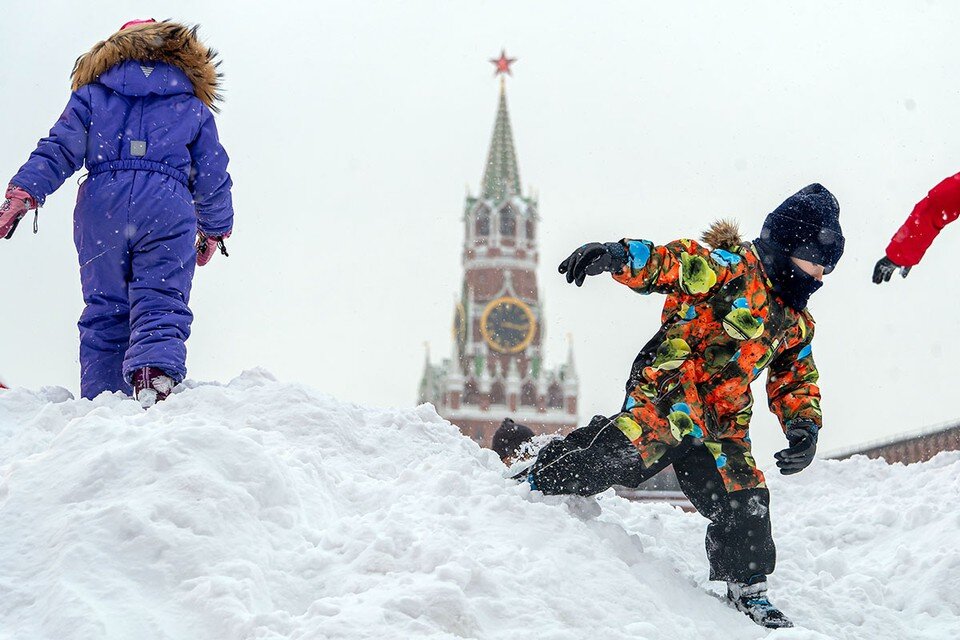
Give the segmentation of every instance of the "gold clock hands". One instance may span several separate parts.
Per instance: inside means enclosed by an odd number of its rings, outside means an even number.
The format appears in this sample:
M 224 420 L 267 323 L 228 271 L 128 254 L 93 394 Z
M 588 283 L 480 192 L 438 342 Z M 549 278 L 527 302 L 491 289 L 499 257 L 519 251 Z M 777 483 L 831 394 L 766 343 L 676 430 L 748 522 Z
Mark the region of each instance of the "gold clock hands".
M 503 322 L 502 325 L 505 328 L 518 330 L 523 331 L 527 331 L 529 328 L 529 323 L 519 324 L 508 322 Z

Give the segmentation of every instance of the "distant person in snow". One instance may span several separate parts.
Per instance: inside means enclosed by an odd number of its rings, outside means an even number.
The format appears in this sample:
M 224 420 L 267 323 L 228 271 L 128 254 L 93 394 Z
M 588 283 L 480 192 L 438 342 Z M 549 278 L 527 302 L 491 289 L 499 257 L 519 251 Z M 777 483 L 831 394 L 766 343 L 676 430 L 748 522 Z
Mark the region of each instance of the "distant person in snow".
M 505 418 L 494 434 L 491 447 L 498 455 L 503 463 L 508 467 L 515 462 L 523 446 L 532 440 L 535 434 L 530 428 L 522 424 L 514 422 L 511 418 Z
M 233 213 L 227 155 L 219 141 L 213 115 L 220 97 L 216 55 L 198 40 L 196 28 L 152 20 L 132 21 L 78 59 L 72 73 L 72 95 L 63 114 L 9 184 L 0 212 L 0 237 L 11 238 L 21 218 L 30 210 L 36 210 L 66 179 L 86 164 L 88 175 L 79 190 L 73 225 L 85 305 L 80 321 L 81 395 L 91 399 L 104 391 L 132 393 L 146 406 L 165 398 L 185 376 L 186 344 L 193 316 L 188 304 L 195 265 L 206 265 L 218 248 L 226 255 L 224 240 L 232 233 Z
M 702 237 L 709 249 L 691 240 L 678 240 L 661 247 L 643 239 L 587 244 L 574 251 L 558 268 L 568 281 L 581 286 L 587 276 L 609 271 L 617 281 L 642 294 L 666 293 L 661 329 L 642 349 L 632 366 L 622 410 L 610 417 L 595 416 L 589 424 L 542 448 L 527 477 L 532 487 L 546 494 L 594 495 L 616 484 L 634 488 L 672 463 L 682 490 L 699 512 L 710 520 L 706 540 L 711 579 L 728 582 L 728 600 L 765 627 L 790 627 L 791 621 L 768 601 L 766 576 L 775 569 L 775 548 L 771 533 L 768 489 L 751 453 L 749 430 L 754 401 L 749 385 L 766 369 L 769 407 L 780 420 L 789 446 L 775 455 L 782 474 L 798 473 L 812 462 L 822 422 L 818 374 L 811 351 L 815 323 L 807 307 L 808 298 L 822 286 L 822 276 L 834 269 L 844 249 L 837 199 L 822 185 L 813 184 L 794 194 L 767 216 L 759 239 L 744 243 L 734 223 L 718 222 Z M 617 312 L 607 305 L 597 317 Z
M 925 198 L 918 202 L 906 220 L 893 237 L 887 248 L 884 256 L 876 263 L 873 275 L 873 282 L 877 284 L 889 281 L 893 273 L 899 269 L 902 277 L 906 278 L 912 267 L 918 264 L 941 230 L 960 216 L 960 173 L 944 180 L 932 189 Z

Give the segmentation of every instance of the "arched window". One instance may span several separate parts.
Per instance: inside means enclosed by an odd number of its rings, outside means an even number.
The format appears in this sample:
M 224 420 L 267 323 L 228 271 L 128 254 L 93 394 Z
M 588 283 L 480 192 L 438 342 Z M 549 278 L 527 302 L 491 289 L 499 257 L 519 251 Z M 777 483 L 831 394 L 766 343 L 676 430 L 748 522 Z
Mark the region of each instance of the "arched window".
M 537 399 L 536 386 L 531 382 L 526 382 L 523 386 L 521 392 L 521 405 L 528 406 L 535 406 Z
M 535 240 L 535 221 L 529 218 L 526 222 L 526 236 L 529 241 Z
M 514 236 L 516 233 L 516 217 L 514 212 L 509 205 L 500 211 L 500 233 L 504 236 Z
M 476 382 L 472 379 L 471 379 L 466 382 L 464 390 L 463 401 L 462 399 L 463 404 L 475 405 L 479 404 L 479 395 Z
M 476 235 L 481 236 L 488 236 L 490 233 L 490 215 L 488 211 L 484 209 L 477 214 L 476 221 Z
M 503 384 L 499 381 L 492 384 L 490 395 L 490 403 L 496 405 L 503 405 L 506 403 L 505 392 Z
M 556 409 L 562 409 L 564 405 L 564 398 L 563 391 L 560 384 L 555 382 L 549 387 L 548 396 L 548 407 Z

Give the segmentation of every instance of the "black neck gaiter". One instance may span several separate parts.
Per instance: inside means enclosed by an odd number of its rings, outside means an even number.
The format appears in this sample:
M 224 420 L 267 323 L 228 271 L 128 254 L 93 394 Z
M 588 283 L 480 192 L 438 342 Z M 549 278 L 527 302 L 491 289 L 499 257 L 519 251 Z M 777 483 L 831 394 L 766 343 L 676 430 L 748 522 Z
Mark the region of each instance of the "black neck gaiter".
M 767 276 L 772 283 L 774 291 L 783 299 L 786 304 L 796 311 L 800 312 L 804 310 L 811 295 L 824 284 L 798 268 L 789 257 L 777 249 L 776 245 L 762 239 L 758 238 L 754 242 Z

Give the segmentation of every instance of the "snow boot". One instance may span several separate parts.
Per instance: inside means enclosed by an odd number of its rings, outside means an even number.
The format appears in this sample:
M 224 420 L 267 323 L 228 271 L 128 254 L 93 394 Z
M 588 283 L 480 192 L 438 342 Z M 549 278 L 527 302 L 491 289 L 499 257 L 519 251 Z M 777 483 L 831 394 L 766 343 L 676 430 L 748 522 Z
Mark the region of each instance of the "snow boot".
M 784 613 L 771 604 L 767 596 L 767 583 L 764 577 L 760 579 L 755 579 L 748 583 L 728 582 L 727 600 L 738 610 L 744 613 L 759 625 L 768 628 L 786 628 L 794 626 Z
M 135 370 L 132 376 L 132 382 L 134 389 L 134 397 L 145 409 L 168 398 L 176 383 L 163 371 L 154 367 L 144 367 Z

